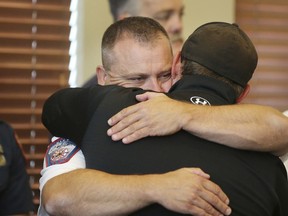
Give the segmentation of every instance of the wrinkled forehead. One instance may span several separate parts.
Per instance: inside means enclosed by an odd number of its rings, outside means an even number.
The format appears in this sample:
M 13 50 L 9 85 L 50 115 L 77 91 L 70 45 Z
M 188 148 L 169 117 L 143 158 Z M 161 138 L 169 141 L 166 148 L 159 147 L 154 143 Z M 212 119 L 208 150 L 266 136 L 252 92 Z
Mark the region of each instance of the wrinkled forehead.
M 167 35 L 160 31 L 156 32 L 154 33 L 156 34 L 151 34 L 145 35 L 145 33 L 141 36 L 134 33 L 128 32 L 123 32 L 119 35 L 115 41 L 108 46 L 102 47 L 102 58 L 103 66 L 107 69 L 108 69 L 114 64 L 120 61 L 122 55 L 133 55 L 135 51 L 134 51 L 136 46 L 137 47 L 151 49 L 156 46 L 160 44 L 166 49 L 168 48 L 168 53 L 172 53 L 172 47 L 169 39 Z
M 132 36 L 125 36 L 118 39 L 114 46 L 111 50 L 116 60 L 120 57 L 125 55 L 133 57 L 135 55 L 144 56 L 144 54 L 150 53 L 151 56 L 152 54 L 157 52 L 162 53 L 166 53 L 173 58 L 172 53 L 171 43 L 169 39 L 164 35 L 159 33 L 157 36 L 152 39 L 146 40 L 139 40 L 139 39 Z
M 145 32 L 138 33 L 132 32 L 127 32 L 127 31 L 120 34 L 119 35 L 115 42 L 114 47 L 120 42 L 125 41 L 129 41 L 132 43 L 138 44 L 144 46 L 153 46 L 161 41 L 167 43 L 165 42 L 169 43 L 169 39 L 168 36 L 164 35 L 163 32 L 159 31 L 153 33 L 147 34 L 143 33 Z
M 117 69 L 118 66 L 121 71 L 122 68 L 126 72 L 132 71 L 133 72 L 137 71 L 145 72 L 157 70 L 163 71 L 167 68 L 171 67 L 173 59 L 172 51 L 169 40 L 163 36 L 163 38 L 158 40 L 158 43 L 153 44 L 155 45 L 142 44 L 130 38 L 127 38 L 118 42 L 114 47 L 113 52 L 113 59 L 111 63 L 111 69 Z

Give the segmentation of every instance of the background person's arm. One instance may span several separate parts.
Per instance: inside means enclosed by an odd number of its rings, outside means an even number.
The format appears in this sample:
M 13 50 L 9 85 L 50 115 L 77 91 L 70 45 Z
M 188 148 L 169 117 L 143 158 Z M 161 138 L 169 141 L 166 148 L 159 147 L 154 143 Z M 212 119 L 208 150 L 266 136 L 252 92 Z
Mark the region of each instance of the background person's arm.
M 193 105 L 190 103 L 173 100 L 168 97 L 158 93 L 146 93 L 136 97 L 141 101 L 145 101 L 124 109 L 110 119 L 108 122 L 112 127 L 107 131 L 113 140 L 121 140 L 125 143 L 129 143 L 147 136 L 159 136 L 172 134 L 182 129 L 202 138 L 232 147 L 240 149 L 271 152 L 278 156 L 285 154 L 288 150 L 288 119 L 279 111 L 270 107 L 250 104 L 243 104 L 223 106 L 205 106 Z
M 198 169 L 190 168 L 184 168 L 171 172 L 158 175 L 112 175 L 96 170 L 80 169 L 54 177 L 45 184 L 42 194 L 42 203 L 48 213 L 52 215 L 110 215 L 108 216 L 128 214 L 153 203 L 158 203 L 169 209 L 183 214 L 202 215 L 205 209 L 207 215 L 219 215 L 220 210 L 224 215 L 228 211 L 228 215 L 231 210 L 226 205 L 228 198 L 219 187 L 209 180 L 207 175 Z

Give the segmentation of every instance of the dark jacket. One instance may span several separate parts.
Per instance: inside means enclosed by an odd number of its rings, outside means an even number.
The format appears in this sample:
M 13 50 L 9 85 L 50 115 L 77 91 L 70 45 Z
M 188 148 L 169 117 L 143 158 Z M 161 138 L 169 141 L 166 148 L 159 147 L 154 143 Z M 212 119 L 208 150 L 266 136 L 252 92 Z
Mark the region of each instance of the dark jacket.
M 199 167 L 211 176 L 211 180 L 220 186 L 229 197 L 233 215 L 273 216 L 288 215 L 288 186 L 286 170 L 279 158 L 267 153 L 263 153 L 238 150 L 214 143 L 194 136 L 184 131 L 180 131 L 173 135 L 161 137 L 148 137 L 135 142 L 129 145 L 124 145 L 120 142 L 114 142 L 106 134 L 109 127 L 107 121 L 110 117 L 125 107 L 136 104 L 135 95 L 144 92 L 139 89 L 127 89 L 115 86 L 95 86 L 88 89 L 63 90 L 50 98 L 46 103 L 43 114 L 44 125 L 51 131 L 62 131 L 56 135 L 80 141 L 82 150 L 86 159 L 87 168 L 92 168 L 115 174 L 132 174 L 163 173 L 185 167 Z M 175 85 L 167 95 L 172 98 L 188 101 L 203 103 L 207 105 L 222 105 L 235 103 L 236 98 L 231 88 L 222 82 L 198 76 L 186 76 Z M 170 211 L 155 203 L 131 215 L 182 215 Z M 72 131 L 79 130 L 78 136 Z M 83 128 L 78 128 L 80 123 Z M 82 98 L 80 103 L 79 98 Z

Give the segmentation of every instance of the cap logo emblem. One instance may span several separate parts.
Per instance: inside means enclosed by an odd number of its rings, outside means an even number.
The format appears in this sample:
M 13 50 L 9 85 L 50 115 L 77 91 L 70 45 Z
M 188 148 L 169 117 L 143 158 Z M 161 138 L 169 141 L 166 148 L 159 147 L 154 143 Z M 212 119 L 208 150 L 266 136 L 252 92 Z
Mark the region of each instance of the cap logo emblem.
M 211 106 L 210 102 L 204 98 L 197 96 L 192 96 L 190 99 L 190 100 L 193 104 L 200 105 L 207 105 Z

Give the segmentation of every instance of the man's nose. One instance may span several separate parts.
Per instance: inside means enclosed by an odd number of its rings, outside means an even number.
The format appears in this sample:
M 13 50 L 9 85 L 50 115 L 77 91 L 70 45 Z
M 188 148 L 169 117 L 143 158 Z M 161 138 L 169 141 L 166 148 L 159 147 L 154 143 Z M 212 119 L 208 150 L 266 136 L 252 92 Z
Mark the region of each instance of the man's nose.
M 151 81 L 147 87 L 147 89 L 152 90 L 158 92 L 164 92 L 164 90 L 162 86 L 162 83 L 156 80 L 151 80 Z
M 169 26 L 168 33 L 172 34 L 179 33 L 181 34 L 182 32 L 183 27 L 182 18 L 180 15 L 175 13 L 173 16 L 172 15 L 169 22 Z

